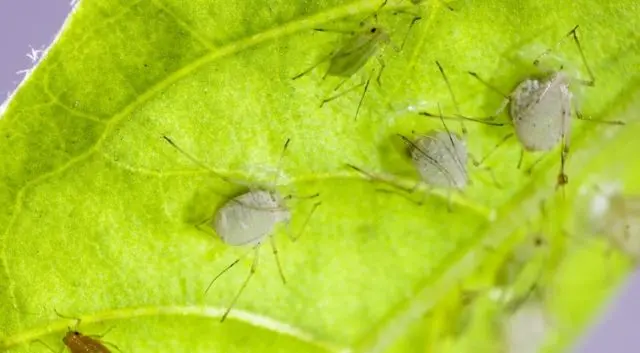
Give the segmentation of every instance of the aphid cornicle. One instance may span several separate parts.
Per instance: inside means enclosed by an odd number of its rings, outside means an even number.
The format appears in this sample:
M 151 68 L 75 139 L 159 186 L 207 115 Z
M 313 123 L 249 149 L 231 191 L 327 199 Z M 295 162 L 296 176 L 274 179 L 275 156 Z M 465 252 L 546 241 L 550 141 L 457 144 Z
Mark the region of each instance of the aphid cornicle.
M 271 244 L 274 256 L 282 282 L 286 282 L 279 259 L 277 249 L 273 235 L 275 229 L 280 223 L 288 226 L 292 213 L 284 201 L 294 196 L 283 197 L 277 191 L 264 188 L 249 187 L 247 191 L 226 201 L 215 213 L 210 222 L 211 227 L 224 243 L 230 246 L 252 246 L 254 255 L 250 271 L 236 294 L 222 316 L 220 321 L 224 321 L 244 290 L 257 269 L 259 249 L 263 242 L 268 238 Z M 180 148 L 168 137 L 164 136 L 164 140 L 192 161 L 217 176 L 230 183 L 245 185 L 231 180 L 219 174 Z M 212 279 L 205 291 L 206 294 L 217 279 L 241 261 L 239 257 Z M 292 241 L 297 240 L 311 217 L 321 202 L 316 202 L 303 224 L 299 235 L 295 237 L 288 233 Z M 281 162 L 290 140 L 286 139 L 279 162 Z M 320 195 L 315 194 L 303 198 L 313 198 Z M 277 180 L 277 171 L 273 181 L 274 187 Z
M 528 78 L 520 82 L 510 94 L 506 95 L 481 78 L 474 72 L 468 72 L 474 77 L 492 90 L 503 96 L 505 100 L 494 116 L 487 119 L 497 118 L 507 106 L 511 122 L 514 126 L 515 134 L 522 147 L 520 165 L 524 151 L 535 152 L 544 152 L 552 150 L 561 142 L 561 164 L 556 186 L 565 185 L 568 181 L 568 177 L 565 173 L 565 164 L 569 153 L 573 96 L 570 86 L 574 83 L 589 86 L 594 86 L 595 78 L 587 62 L 576 33 L 578 26 L 575 26 L 564 38 L 572 37 L 580 54 L 584 66 L 589 76 L 588 80 L 574 79 L 563 71 L 559 70 L 548 72 L 541 76 Z M 575 112 L 579 119 L 595 122 L 610 124 L 623 125 L 622 121 L 606 121 L 583 118 L 580 112 Z M 534 66 L 539 66 L 539 58 L 549 53 L 548 49 L 534 61 Z M 507 135 L 505 139 L 512 136 Z

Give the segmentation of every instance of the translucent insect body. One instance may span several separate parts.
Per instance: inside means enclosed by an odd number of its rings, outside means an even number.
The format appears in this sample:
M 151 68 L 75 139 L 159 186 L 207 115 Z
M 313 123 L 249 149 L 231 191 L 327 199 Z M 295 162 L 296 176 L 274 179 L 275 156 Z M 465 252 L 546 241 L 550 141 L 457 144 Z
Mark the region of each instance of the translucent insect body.
M 284 201 L 292 196 L 282 197 L 277 191 L 264 188 L 249 187 L 249 190 L 226 201 L 216 212 L 211 222 L 211 226 L 224 243 L 231 246 L 251 246 L 253 250 L 253 261 L 249 273 L 232 301 L 222 316 L 220 321 L 224 321 L 256 271 L 258 263 L 259 249 L 263 242 L 269 238 L 282 282 L 286 282 L 279 259 L 277 249 L 273 235 L 275 228 L 282 223 L 288 225 L 292 214 Z M 170 139 L 166 135 L 163 139 L 192 161 L 226 181 L 233 184 L 247 185 L 230 180 L 214 171 L 180 148 Z M 205 291 L 206 294 L 218 278 L 240 262 L 241 258 L 238 258 L 219 273 L 210 283 Z M 316 202 L 302 227 L 302 231 L 320 203 Z M 280 163 L 290 141 L 288 138 L 283 148 L 280 158 Z M 277 173 L 273 181 L 274 187 L 277 181 Z M 320 195 L 316 194 L 304 198 L 313 198 Z M 293 242 L 299 237 L 293 237 L 288 232 Z
M 589 74 L 589 80 L 583 80 L 572 78 L 561 70 L 546 72 L 543 76 L 527 78 L 518 84 L 511 94 L 506 95 L 481 78 L 474 72 L 468 72 L 474 77 L 494 91 L 503 96 L 505 100 L 494 116 L 486 119 L 492 119 L 500 115 L 507 106 L 511 122 L 514 126 L 515 134 L 522 147 L 522 151 L 539 152 L 544 152 L 552 150 L 561 142 L 561 164 L 556 186 L 562 186 L 568 183 L 568 177 L 565 173 L 565 165 L 570 149 L 570 139 L 573 95 L 570 88 L 573 83 L 589 86 L 595 85 L 595 78 L 586 60 L 576 33 L 577 25 L 564 37 L 573 39 L 580 53 L 583 64 Z M 603 123 L 621 125 L 625 123 L 618 121 L 603 121 L 583 118 L 578 111 L 576 115 L 579 119 Z M 539 55 L 539 58 L 549 53 L 550 49 Z M 539 59 L 535 59 L 534 65 L 539 67 Z M 507 135 L 503 141 L 511 137 L 513 135 Z M 523 159 L 521 154 L 519 165 Z M 529 169 L 533 169 L 533 164 Z

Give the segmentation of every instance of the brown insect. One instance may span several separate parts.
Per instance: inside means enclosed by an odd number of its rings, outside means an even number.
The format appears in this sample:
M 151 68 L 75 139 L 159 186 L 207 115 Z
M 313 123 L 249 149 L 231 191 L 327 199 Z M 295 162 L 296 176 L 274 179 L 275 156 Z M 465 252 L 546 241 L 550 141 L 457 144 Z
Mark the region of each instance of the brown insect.
M 65 345 L 71 353 L 111 353 L 111 351 L 102 343 L 98 340 L 98 336 L 93 337 L 84 335 L 77 331 L 69 329 L 69 330 L 66 334 L 62 340 Z
M 56 353 L 62 353 L 65 347 L 68 348 L 69 353 L 111 353 L 112 351 L 104 345 L 109 345 L 121 352 L 121 350 L 115 345 L 111 343 L 101 341 L 100 339 L 106 335 L 111 329 L 111 328 L 106 332 L 100 335 L 85 335 L 76 330 L 82 320 L 78 318 L 74 318 L 62 315 L 56 311 L 56 313 L 59 317 L 73 319 L 77 321 L 73 329 L 69 327 L 67 332 L 62 339 L 64 346 Z M 57 352 L 43 341 L 36 341 L 46 346 L 50 350 L 55 353 Z

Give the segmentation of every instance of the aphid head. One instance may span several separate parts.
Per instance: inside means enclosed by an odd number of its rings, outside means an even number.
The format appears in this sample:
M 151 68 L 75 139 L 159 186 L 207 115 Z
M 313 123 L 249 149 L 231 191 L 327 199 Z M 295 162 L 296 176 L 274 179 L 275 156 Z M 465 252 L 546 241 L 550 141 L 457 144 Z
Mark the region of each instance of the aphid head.
M 62 340 L 65 345 L 67 345 L 73 338 L 78 337 L 83 335 L 80 332 L 73 330 L 70 328 L 68 328 L 68 332 L 65 335 Z
M 378 42 L 381 43 L 389 43 L 391 40 L 389 35 L 385 29 L 383 27 L 379 26 L 369 26 L 366 30 L 366 35 L 370 37 L 372 41 Z

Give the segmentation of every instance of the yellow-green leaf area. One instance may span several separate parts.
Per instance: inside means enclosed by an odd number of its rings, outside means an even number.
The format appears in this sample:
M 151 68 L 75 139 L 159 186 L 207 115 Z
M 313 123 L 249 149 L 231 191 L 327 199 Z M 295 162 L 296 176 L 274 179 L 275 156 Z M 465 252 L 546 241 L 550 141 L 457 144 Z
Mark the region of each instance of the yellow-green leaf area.
M 42 342 L 58 350 L 66 329 L 76 323 L 55 313 L 83 319 L 77 329 L 86 334 L 108 333 L 102 338 L 126 352 L 176 352 L 245 351 L 463 352 L 479 347 L 500 347 L 502 340 L 493 323 L 509 313 L 486 295 L 510 261 L 511 254 L 543 225 L 553 237 L 550 257 L 535 256 L 517 270 L 515 292 L 533 280 L 555 294 L 547 305 L 561 323 L 552 351 L 572 343 L 631 265 L 619 253 L 609 254 L 603 241 L 583 241 L 577 253 L 562 229 L 579 238 L 588 236 L 576 226 L 581 187 L 615 179 L 625 185 L 625 192 L 640 192 L 634 150 L 639 147 L 637 117 L 640 102 L 637 4 L 632 1 L 455 1 L 451 12 L 440 2 L 390 1 L 372 18 L 381 1 L 121 1 L 83 0 L 71 16 L 61 36 L 12 99 L 0 121 L 0 194 L 3 206 L 0 223 L 0 348 L 13 352 L 50 351 Z M 574 120 L 564 199 L 554 188 L 559 167 L 558 149 L 546 155 L 530 175 L 523 171 L 539 157 L 526 154 L 522 170 L 517 167 L 521 147 L 512 139 L 486 160 L 501 185 L 496 186 L 487 172 L 470 166 L 472 184 L 462 193 L 421 189 L 404 197 L 344 166 L 349 162 L 375 174 L 391 173 L 407 188 L 419 180 L 397 135 L 443 128 L 439 121 L 415 114 L 415 108 L 455 115 L 455 107 L 434 61 L 444 66 L 463 115 L 486 116 L 494 113 L 503 98 L 465 73 L 476 72 L 506 94 L 536 69 L 531 62 L 548 48 L 556 48 L 542 63 L 585 80 L 586 72 L 570 39 L 554 47 L 576 24 L 585 55 L 597 79 L 594 88 L 575 87 L 575 97 L 585 117 L 626 121 L 623 127 Z M 243 188 L 223 180 L 185 157 L 162 138 L 167 136 L 219 175 L 257 186 L 269 186 L 277 173 L 277 189 L 284 194 L 307 195 L 318 193 L 321 202 L 297 242 L 290 242 L 281 226 L 274 235 L 287 284 L 282 283 L 268 243 L 261 247 L 258 269 L 226 322 L 218 322 L 251 268 L 251 256 L 244 258 L 204 293 L 211 279 L 249 249 L 227 247 L 212 230 L 197 225 Z M 317 28 L 361 29 L 359 22 L 365 18 L 388 30 L 392 42 L 382 52 L 385 68 L 379 86 L 373 77 L 358 116 L 354 118 L 360 95 L 357 90 L 321 106 L 341 78 L 323 77 L 326 63 L 298 80 L 291 79 L 339 47 L 346 35 L 313 30 Z M 487 154 L 513 127 L 491 127 L 468 122 L 468 148 L 476 158 Z M 292 231 L 301 231 L 314 201 L 291 198 Z M 379 67 L 374 58 L 343 87 L 360 83 Z M 402 9 L 423 16 L 406 36 L 411 16 L 393 12 Z M 584 297 L 580 305 L 566 305 L 577 292 Z M 447 120 L 447 128 L 460 133 L 460 123 Z M 540 217 L 539 201 L 546 200 L 547 217 Z M 480 300 L 468 303 L 469 287 Z M 291 141 L 281 160 L 281 151 L 286 139 Z M 598 268 L 600 280 L 587 279 Z

